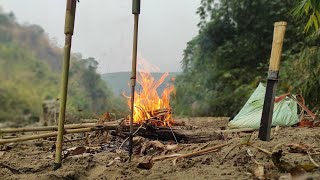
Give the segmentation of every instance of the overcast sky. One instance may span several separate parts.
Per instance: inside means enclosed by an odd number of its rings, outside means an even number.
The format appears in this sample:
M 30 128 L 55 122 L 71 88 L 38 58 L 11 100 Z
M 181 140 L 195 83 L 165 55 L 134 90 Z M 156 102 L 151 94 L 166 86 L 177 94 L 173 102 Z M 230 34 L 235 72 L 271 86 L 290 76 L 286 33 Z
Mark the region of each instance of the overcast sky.
M 133 21 L 133 16 L 131 13 L 131 4 L 132 0 L 81 0 L 77 7 L 75 30 L 72 51 L 79 52 L 85 57 L 94 57 L 99 61 L 99 73 L 126 71 L 131 71 L 131 61 Z M 156 66 L 160 68 L 160 71 L 181 71 L 180 61 L 187 42 L 191 40 L 197 33 L 198 29 L 196 25 L 199 19 L 195 12 L 200 4 L 200 0 L 142 0 L 139 28 L 139 36 L 138 53 L 145 59 Z M 66 0 L 0 0 L 0 4 L 6 12 L 10 11 L 14 12 L 19 22 L 26 23 L 38 24 L 42 26 L 48 34 L 50 38 L 56 40 L 59 46 L 64 45 L 64 36 L 63 31 L 64 27 L 65 5 Z

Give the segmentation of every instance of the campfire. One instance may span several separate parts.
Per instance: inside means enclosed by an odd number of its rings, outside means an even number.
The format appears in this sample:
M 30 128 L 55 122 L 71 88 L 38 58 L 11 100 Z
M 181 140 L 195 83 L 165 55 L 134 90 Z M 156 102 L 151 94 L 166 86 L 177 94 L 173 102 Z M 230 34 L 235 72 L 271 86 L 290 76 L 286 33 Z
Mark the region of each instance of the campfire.
M 152 76 L 150 72 L 144 71 L 140 71 L 136 82 L 142 86 L 135 91 L 134 108 L 134 115 L 133 122 L 136 124 L 141 124 L 145 123 L 150 124 L 157 126 L 168 126 L 172 125 L 173 121 L 171 110 L 170 101 L 170 93 L 174 92 L 174 88 L 173 84 L 167 85 L 160 97 L 158 91 L 159 86 L 163 84 L 165 79 L 168 77 L 169 73 L 164 73 L 158 81 Z M 131 97 L 126 95 L 127 99 L 127 103 L 130 109 L 131 105 Z

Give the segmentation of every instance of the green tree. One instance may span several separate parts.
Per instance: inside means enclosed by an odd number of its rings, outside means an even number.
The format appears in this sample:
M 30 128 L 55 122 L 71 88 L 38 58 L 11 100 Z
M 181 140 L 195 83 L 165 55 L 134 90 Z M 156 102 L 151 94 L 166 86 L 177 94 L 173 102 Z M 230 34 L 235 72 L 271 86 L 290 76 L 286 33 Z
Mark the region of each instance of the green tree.
M 320 0 L 298 0 L 297 3 L 296 7 L 293 10 L 293 15 L 299 18 L 303 18 L 307 20 L 307 22 L 305 26 L 305 32 L 307 32 L 312 28 L 315 33 L 319 34 L 320 18 Z
M 285 43 L 283 60 L 287 61 L 291 55 L 300 51 L 304 40 L 299 22 L 293 20 L 289 13 L 293 7 L 292 1 L 286 0 L 276 0 L 274 1 L 262 0 L 253 1 L 249 0 L 222 0 L 218 2 L 211 0 L 202 0 L 198 13 L 201 17 L 199 34 L 188 43 L 184 53 L 184 57 L 182 61 L 183 74 L 176 79 L 176 98 L 174 102 L 174 106 L 178 114 L 208 116 L 218 116 L 222 115 L 227 116 L 237 113 L 248 97 L 259 82 L 265 80 L 271 48 L 274 22 L 281 21 L 287 21 L 289 25 L 287 29 Z

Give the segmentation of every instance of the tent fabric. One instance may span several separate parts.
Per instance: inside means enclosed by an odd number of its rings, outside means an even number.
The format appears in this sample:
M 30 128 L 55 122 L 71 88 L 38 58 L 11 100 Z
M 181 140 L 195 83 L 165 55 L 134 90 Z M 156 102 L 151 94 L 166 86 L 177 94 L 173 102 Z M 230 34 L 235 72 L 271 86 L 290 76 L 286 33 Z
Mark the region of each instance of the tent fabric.
M 246 103 L 240 111 L 234 118 L 234 119 L 229 122 L 228 126 L 231 128 L 250 128 L 259 129 L 261 120 L 263 106 L 266 88 L 261 82 L 259 85 L 250 97 Z M 272 126 L 290 126 L 298 123 L 299 119 L 297 113 L 297 103 L 289 97 L 287 97 L 274 104 L 274 109 L 273 113 Z

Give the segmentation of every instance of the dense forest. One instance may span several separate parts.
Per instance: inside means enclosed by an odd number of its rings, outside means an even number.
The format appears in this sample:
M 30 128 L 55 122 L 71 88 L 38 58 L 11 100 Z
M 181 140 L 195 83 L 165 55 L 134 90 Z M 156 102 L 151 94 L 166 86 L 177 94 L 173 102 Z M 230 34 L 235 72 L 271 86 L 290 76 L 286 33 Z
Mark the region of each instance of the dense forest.
M 228 116 L 236 114 L 259 83 L 266 81 L 273 34 L 273 24 L 278 21 L 288 21 L 283 50 L 278 94 L 290 92 L 303 95 L 309 108 L 315 111 L 320 111 L 320 51 L 319 47 L 320 1 L 312 0 L 297 1 L 287 0 L 223 0 L 219 1 L 209 0 L 202 0 L 197 12 L 201 19 L 199 26 L 199 34 L 187 43 L 182 62 L 183 73 L 176 78 L 176 97 L 173 104 L 175 111 L 178 115 L 207 116 Z
M 36 121 L 41 118 L 42 108 L 42 104 L 45 100 L 49 100 L 59 98 L 60 69 L 61 69 L 63 49 L 52 43 L 45 32 L 40 26 L 26 24 L 22 25 L 17 22 L 13 13 L 5 13 L 1 10 L 0 15 L 0 111 L 0 121 L 26 119 L 30 120 L 25 122 Z M 82 58 L 81 54 L 73 54 L 71 61 L 70 76 L 68 98 L 68 113 L 77 114 L 81 113 L 82 116 L 90 116 L 101 113 L 118 111 L 123 107 L 120 103 L 122 100 L 114 96 L 113 93 L 96 71 L 98 64 L 94 58 Z

